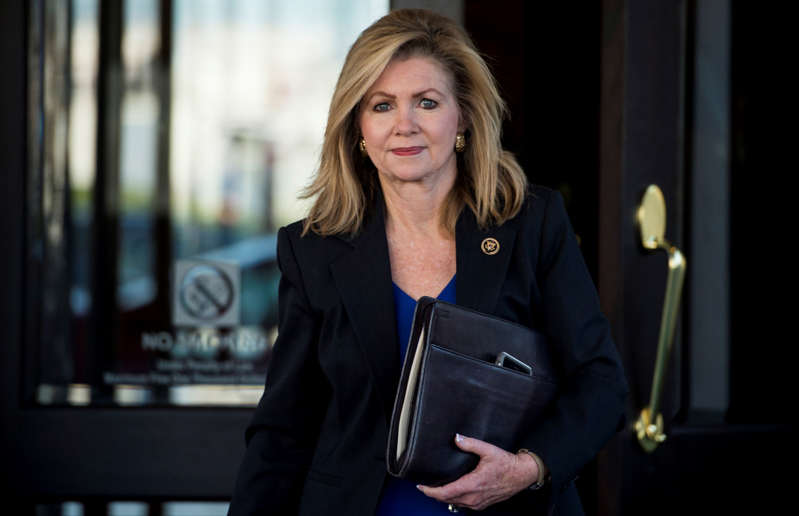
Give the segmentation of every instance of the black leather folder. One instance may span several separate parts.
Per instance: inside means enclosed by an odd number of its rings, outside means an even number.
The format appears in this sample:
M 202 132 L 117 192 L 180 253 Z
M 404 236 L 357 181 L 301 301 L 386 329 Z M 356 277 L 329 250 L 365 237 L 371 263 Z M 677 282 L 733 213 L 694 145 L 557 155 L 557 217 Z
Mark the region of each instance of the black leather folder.
M 387 469 L 390 474 L 422 484 L 436 486 L 450 482 L 473 470 L 479 460 L 478 456 L 461 450 L 453 443 L 456 433 L 480 439 L 512 452 L 518 450 L 521 436 L 544 415 L 557 393 L 557 374 L 551 360 L 546 337 L 542 333 L 506 320 L 424 296 L 418 302 L 392 414 L 387 449 Z

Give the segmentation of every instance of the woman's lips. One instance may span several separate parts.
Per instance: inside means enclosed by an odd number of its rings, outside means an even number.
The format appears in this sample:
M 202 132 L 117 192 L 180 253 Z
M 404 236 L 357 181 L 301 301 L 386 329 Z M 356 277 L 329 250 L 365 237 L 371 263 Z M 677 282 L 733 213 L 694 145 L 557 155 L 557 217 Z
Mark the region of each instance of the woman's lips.
M 393 153 L 400 156 L 409 156 L 419 154 L 425 148 L 421 146 L 416 146 L 414 147 L 408 147 L 391 149 Z

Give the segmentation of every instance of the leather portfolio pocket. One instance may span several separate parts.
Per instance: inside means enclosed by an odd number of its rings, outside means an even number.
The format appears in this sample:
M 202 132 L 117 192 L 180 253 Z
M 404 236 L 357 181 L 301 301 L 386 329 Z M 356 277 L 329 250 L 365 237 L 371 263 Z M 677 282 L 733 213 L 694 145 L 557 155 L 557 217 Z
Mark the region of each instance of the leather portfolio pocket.
M 557 382 L 543 335 L 523 326 L 430 298 L 422 298 L 417 305 L 411 335 L 392 414 L 387 451 L 387 470 L 393 475 L 427 485 L 443 485 L 473 470 L 479 460 L 476 455 L 461 451 L 454 443 L 454 435 L 458 433 L 483 440 L 510 451 L 515 450 L 523 432 L 536 423 L 556 395 Z

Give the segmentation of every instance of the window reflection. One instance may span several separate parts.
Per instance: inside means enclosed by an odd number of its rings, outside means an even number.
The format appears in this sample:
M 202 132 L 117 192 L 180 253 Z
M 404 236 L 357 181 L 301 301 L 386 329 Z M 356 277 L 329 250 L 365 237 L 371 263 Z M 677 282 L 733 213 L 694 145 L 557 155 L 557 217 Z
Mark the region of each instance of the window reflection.
M 160 47 L 158 3 L 154 0 L 124 1 L 122 42 L 123 86 L 121 109 L 119 172 L 119 200 L 120 222 L 119 233 L 120 257 L 117 271 L 118 301 L 121 311 L 128 311 L 146 306 L 154 301 L 157 293 L 154 248 L 156 237 L 154 230 L 155 204 L 158 170 L 157 160 L 160 100 L 157 92 L 159 72 L 156 61 Z
M 28 358 L 37 364 L 37 377 L 29 396 L 40 404 L 95 405 L 245 405 L 257 402 L 275 334 L 278 272 L 275 260 L 275 228 L 301 217 L 306 207 L 295 199 L 317 165 L 329 100 L 348 46 L 362 29 L 389 9 L 387 0 L 290 1 L 286 0 L 71 0 L 33 0 L 31 10 L 31 134 L 41 136 L 31 158 L 29 242 L 30 337 L 35 345 Z M 194 303 L 216 303 L 223 294 L 214 284 L 236 297 L 236 311 L 214 321 L 199 317 L 181 295 L 185 288 L 195 293 Z
M 71 273 L 70 304 L 75 317 L 85 317 L 89 312 L 91 304 L 89 280 L 90 276 L 90 264 L 88 259 L 82 257 L 90 246 L 89 235 L 92 219 L 93 184 L 95 179 L 97 102 L 96 82 L 98 67 L 98 9 L 97 0 L 76 0 L 72 8 L 71 56 L 71 92 L 69 122 L 69 141 L 70 203 L 72 208 L 73 266 Z

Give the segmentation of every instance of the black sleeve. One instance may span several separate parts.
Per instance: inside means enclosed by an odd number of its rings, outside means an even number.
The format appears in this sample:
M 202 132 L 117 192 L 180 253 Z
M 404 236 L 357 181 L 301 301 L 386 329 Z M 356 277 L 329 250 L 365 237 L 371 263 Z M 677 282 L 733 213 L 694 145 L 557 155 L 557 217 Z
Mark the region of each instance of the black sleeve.
M 537 276 L 544 312 L 545 331 L 552 340 L 552 350 L 564 373 L 560 394 L 547 418 L 530 431 L 524 441 L 524 446 L 539 455 L 551 473 L 553 493 L 557 493 L 570 481 L 574 479 L 581 468 L 592 459 L 617 430 L 624 419 L 625 401 L 628 389 L 619 355 L 611 336 L 609 323 L 600 310 L 598 295 L 583 259 L 560 194 L 553 191 L 546 199 L 540 198 L 546 205 L 542 228 Z
M 245 433 L 247 448 L 237 478 L 233 497 L 228 515 L 235 516 L 297 514 L 300 496 L 316 442 L 322 417 L 329 399 L 329 384 L 325 381 L 318 364 L 317 345 L 320 322 L 310 308 L 302 278 L 288 231 L 282 227 L 278 234 L 277 257 L 282 276 L 279 285 L 279 332 L 268 369 L 264 393 Z

